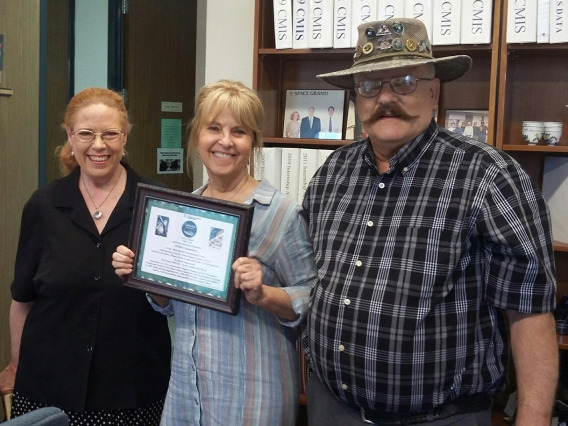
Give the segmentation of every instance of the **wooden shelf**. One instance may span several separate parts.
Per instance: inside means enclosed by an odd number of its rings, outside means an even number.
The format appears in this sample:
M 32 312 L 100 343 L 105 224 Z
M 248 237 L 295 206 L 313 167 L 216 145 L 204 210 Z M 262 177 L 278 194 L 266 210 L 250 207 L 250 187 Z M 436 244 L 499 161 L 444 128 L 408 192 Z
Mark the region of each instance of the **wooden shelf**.
M 554 241 L 554 250 L 558 252 L 568 252 L 568 244 L 556 241 Z
M 346 55 L 352 58 L 353 54 L 353 49 L 283 49 L 265 48 L 261 48 L 258 52 L 259 55 L 267 55 L 290 56 L 303 56 L 308 54 L 317 55 Z
M 504 151 L 508 151 L 512 152 L 515 151 L 536 152 L 540 152 L 549 154 L 564 153 L 568 153 L 568 145 L 562 145 L 550 146 L 538 144 L 537 145 L 519 144 L 504 144 L 502 148 Z
M 551 44 L 531 43 L 527 43 L 525 44 L 507 44 L 507 50 L 509 55 L 528 56 L 534 57 L 535 56 L 552 56 L 556 55 L 560 56 L 564 56 L 568 54 L 568 43 Z
M 340 49 L 328 48 L 317 49 L 313 48 L 297 49 L 286 49 L 264 48 L 258 48 L 258 55 L 294 56 L 315 55 L 337 55 L 353 57 L 353 48 L 344 48 Z M 492 45 L 487 44 L 485 45 L 470 45 L 440 46 L 434 46 L 435 51 L 434 54 L 439 57 L 463 54 L 466 54 L 473 57 L 490 55 L 492 51 Z

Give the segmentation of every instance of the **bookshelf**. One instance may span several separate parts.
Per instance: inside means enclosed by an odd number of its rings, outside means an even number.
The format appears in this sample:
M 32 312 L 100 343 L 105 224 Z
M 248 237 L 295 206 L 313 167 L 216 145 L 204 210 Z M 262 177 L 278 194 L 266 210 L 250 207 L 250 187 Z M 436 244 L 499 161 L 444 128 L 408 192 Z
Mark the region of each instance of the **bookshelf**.
M 568 73 L 568 43 L 548 44 L 527 43 L 507 44 L 506 37 L 507 13 L 502 13 L 501 20 L 502 31 L 498 48 L 498 84 L 495 135 L 496 147 L 508 152 L 523 166 L 537 184 L 542 188 L 544 163 L 547 156 L 568 156 Z M 557 146 L 546 146 L 542 140 L 535 146 L 530 146 L 522 142 L 521 126 L 523 120 L 546 121 L 557 121 L 565 123 L 563 134 Z M 556 262 L 558 287 L 558 300 L 568 291 L 568 245 L 556 241 L 554 245 Z M 501 0 L 503 10 L 507 10 L 509 0 Z
M 311 89 L 316 90 L 337 89 L 317 79 L 316 75 L 350 67 L 353 62 L 353 48 L 339 49 L 275 49 L 272 0 L 257 0 L 255 6 L 255 33 L 254 44 L 253 85 L 261 97 L 266 110 L 266 120 L 264 128 L 265 141 L 268 145 L 337 147 L 350 141 L 299 139 L 290 140 L 280 137 L 283 133 L 283 120 L 286 90 L 297 89 Z M 465 76 L 457 80 L 443 85 L 439 105 L 439 117 L 445 117 L 445 110 L 466 109 L 489 110 L 489 117 L 496 117 L 496 96 L 498 80 L 498 45 L 500 28 L 498 21 L 494 21 L 492 43 L 485 45 L 434 46 L 434 54 L 439 57 L 460 54 L 467 54 L 473 57 L 473 67 Z M 488 140 L 492 141 L 494 137 L 494 124 L 489 123 Z M 500 2 L 495 2 L 493 16 L 500 16 Z
M 506 33 L 508 0 L 493 0 L 492 43 L 480 45 L 433 46 L 434 55 L 438 57 L 463 54 L 473 57 L 473 68 L 460 79 L 442 85 L 438 109 L 438 122 L 445 127 L 444 119 L 447 110 L 489 110 L 489 120 L 487 142 L 507 152 L 520 162 L 536 183 L 542 188 L 544 160 L 549 155 L 568 156 L 568 47 L 568 43 L 556 44 L 506 44 Z M 283 120 L 286 89 L 336 89 L 316 78 L 317 74 L 339 70 L 351 66 L 354 49 L 275 49 L 272 0 L 255 0 L 255 16 L 253 86 L 259 93 L 266 110 L 266 122 L 264 128 L 266 146 L 285 146 L 315 148 L 335 148 L 351 142 L 347 140 L 288 139 L 280 137 L 283 133 Z M 530 146 L 522 142 L 521 124 L 523 120 L 560 121 L 564 123 L 564 131 L 558 146 L 547 146 L 541 141 L 537 146 Z M 558 298 L 568 291 L 568 244 L 554 243 L 558 285 Z

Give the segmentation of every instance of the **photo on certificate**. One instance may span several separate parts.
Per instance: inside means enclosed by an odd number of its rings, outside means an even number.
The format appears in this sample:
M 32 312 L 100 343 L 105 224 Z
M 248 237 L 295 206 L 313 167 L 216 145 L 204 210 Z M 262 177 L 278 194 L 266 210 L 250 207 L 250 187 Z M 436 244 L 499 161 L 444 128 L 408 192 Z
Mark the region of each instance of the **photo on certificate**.
M 136 255 L 132 271 L 124 284 L 144 291 L 233 314 L 238 313 L 239 293 L 233 283 L 232 263 L 239 257 L 247 256 L 249 239 L 254 207 L 247 205 L 212 199 L 180 191 L 144 184 L 138 184 L 130 241 L 130 246 Z

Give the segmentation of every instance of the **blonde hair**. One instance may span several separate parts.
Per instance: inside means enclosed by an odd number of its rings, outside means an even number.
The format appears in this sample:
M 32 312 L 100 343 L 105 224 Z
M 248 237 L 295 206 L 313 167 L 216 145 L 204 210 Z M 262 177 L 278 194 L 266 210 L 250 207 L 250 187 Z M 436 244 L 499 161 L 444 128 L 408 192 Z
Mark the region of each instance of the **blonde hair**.
M 249 131 L 253 132 L 253 150 L 258 151 L 263 147 L 263 139 L 262 128 L 264 120 L 264 110 L 257 93 L 240 82 L 231 80 L 218 80 L 220 81 L 204 86 L 200 91 L 196 99 L 194 117 L 188 126 L 189 134 L 186 166 L 189 168 L 196 153 L 199 133 L 203 126 L 227 109 L 232 112 L 236 120 Z
M 73 131 L 77 113 L 82 109 L 89 106 L 97 104 L 102 104 L 117 111 L 121 124 L 122 130 L 128 135 L 132 127 L 128 115 L 124 101 L 121 95 L 114 91 L 105 88 L 91 87 L 83 90 L 72 97 L 67 106 L 62 127 L 65 131 Z M 59 158 L 61 172 L 64 176 L 70 174 L 74 169 L 78 167 L 78 163 L 72 153 L 72 146 L 66 142 L 56 148 L 56 154 Z

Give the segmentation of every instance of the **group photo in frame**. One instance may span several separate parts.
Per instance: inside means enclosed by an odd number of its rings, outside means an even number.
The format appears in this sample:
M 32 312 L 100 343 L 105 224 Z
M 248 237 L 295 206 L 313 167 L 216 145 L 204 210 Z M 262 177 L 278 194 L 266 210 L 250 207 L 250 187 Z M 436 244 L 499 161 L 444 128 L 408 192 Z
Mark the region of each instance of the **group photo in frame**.
M 487 137 L 489 122 L 489 110 L 446 110 L 445 127 L 449 130 L 455 133 L 462 134 L 480 142 L 487 142 Z
M 247 255 L 254 206 L 228 202 L 179 191 L 146 184 L 138 184 L 129 246 L 135 254 L 132 272 L 127 278 L 124 284 L 150 293 L 164 296 L 232 314 L 238 313 L 239 293 L 233 283 L 232 264 L 236 259 Z
M 345 90 L 299 90 L 286 90 L 286 101 L 283 122 L 283 137 L 288 138 L 329 139 L 342 139 L 344 131 L 344 118 Z

